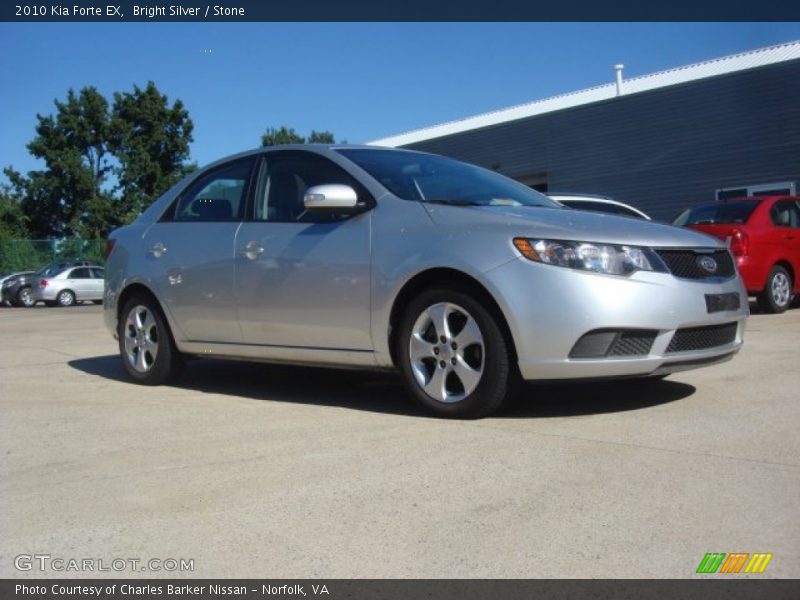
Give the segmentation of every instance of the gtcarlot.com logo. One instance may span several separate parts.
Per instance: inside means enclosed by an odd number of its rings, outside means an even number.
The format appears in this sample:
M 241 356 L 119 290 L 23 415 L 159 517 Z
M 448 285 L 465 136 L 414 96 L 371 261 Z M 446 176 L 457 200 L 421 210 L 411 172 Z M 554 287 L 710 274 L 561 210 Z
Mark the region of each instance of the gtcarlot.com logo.
M 14 565 L 17 570 L 24 571 L 36 570 L 41 571 L 70 572 L 120 572 L 124 571 L 141 572 L 178 572 L 194 570 L 194 559 L 158 558 L 143 559 L 137 558 L 115 558 L 111 559 L 95 558 L 74 558 L 54 557 L 49 554 L 20 554 L 15 557 Z
M 696 572 L 706 574 L 732 574 L 747 573 L 760 574 L 764 572 L 772 558 L 774 554 L 768 553 L 743 553 L 706 553 L 697 568 Z

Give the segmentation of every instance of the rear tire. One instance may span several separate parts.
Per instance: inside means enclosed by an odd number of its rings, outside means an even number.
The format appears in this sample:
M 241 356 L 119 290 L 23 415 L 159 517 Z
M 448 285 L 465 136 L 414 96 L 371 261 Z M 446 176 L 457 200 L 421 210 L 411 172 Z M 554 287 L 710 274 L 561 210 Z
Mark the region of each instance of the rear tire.
M 406 386 L 413 397 L 425 410 L 439 416 L 454 418 L 479 418 L 495 413 L 517 389 L 519 377 L 509 346 L 495 317 L 468 290 L 437 288 L 423 292 L 410 302 L 400 322 L 395 344 L 395 355 Z
M 160 307 L 152 297 L 137 294 L 128 299 L 121 312 L 118 326 L 119 348 L 124 367 L 131 378 L 144 385 L 161 385 L 175 378 L 182 370 L 183 362 L 165 318 Z
M 791 276 L 785 268 L 781 266 L 774 266 L 770 272 L 764 289 L 757 297 L 759 307 L 765 312 L 775 314 L 785 312 L 791 303 L 792 297 L 793 282 Z
M 58 306 L 64 307 L 68 307 L 76 305 L 76 297 L 74 293 L 70 290 L 63 290 L 58 293 L 56 298 L 56 302 Z

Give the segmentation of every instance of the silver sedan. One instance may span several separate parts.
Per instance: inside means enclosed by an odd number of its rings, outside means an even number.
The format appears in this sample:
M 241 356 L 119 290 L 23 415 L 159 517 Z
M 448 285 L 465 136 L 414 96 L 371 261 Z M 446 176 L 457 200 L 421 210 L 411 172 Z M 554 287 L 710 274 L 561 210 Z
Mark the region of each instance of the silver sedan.
M 43 301 L 46 305 L 68 307 L 84 301 L 91 301 L 98 304 L 102 302 L 104 286 L 104 272 L 101 266 L 84 266 L 70 267 L 37 278 L 33 281 L 32 288 L 34 302 Z
M 655 377 L 729 360 L 741 347 L 748 310 L 746 294 L 729 252 L 721 241 L 693 231 L 605 214 L 568 210 L 527 187 L 491 171 L 440 156 L 411 151 L 351 146 L 284 146 L 227 157 L 191 175 L 156 200 L 135 222 L 112 233 L 107 250 L 104 321 L 118 341 L 123 364 L 134 381 L 160 385 L 178 374 L 185 355 L 400 371 L 411 395 L 428 410 L 442 416 L 477 417 L 495 412 L 523 380 Z

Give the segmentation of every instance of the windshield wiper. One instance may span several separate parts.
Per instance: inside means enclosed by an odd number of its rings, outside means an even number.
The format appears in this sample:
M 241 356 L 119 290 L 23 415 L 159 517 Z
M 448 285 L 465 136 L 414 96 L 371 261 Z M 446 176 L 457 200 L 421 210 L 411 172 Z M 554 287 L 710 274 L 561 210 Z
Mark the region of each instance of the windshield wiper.
M 438 204 L 458 206 L 485 206 L 486 204 L 477 201 L 473 201 L 461 199 L 429 199 L 427 200 L 423 200 L 423 202 L 434 204 Z

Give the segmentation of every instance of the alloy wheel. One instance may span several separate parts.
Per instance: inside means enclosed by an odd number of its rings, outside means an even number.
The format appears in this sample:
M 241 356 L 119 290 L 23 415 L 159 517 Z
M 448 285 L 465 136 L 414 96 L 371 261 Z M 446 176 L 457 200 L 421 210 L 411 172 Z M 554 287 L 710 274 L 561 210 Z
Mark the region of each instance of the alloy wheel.
M 60 306 L 71 306 L 75 301 L 75 297 L 71 292 L 67 291 L 61 291 L 58 296 L 58 302 Z
M 36 301 L 34 297 L 33 292 L 30 288 L 25 288 L 19 292 L 19 300 L 21 304 L 25 307 L 31 307 L 35 305 Z
M 782 307 L 788 304 L 791 294 L 791 285 L 788 276 L 782 272 L 777 272 L 774 276 L 771 283 L 771 292 L 775 304 Z
M 126 358 L 133 369 L 140 373 L 147 373 L 152 368 L 158 354 L 159 344 L 158 327 L 152 312 L 149 308 L 143 305 L 136 305 L 128 314 L 125 324 L 124 333 L 124 345 Z
M 452 403 L 462 400 L 471 394 L 480 383 L 484 368 L 485 356 L 485 347 L 483 335 L 476 321 L 464 308 L 452 303 L 436 303 L 425 309 L 416 320 L 412 328 L 408 349 L 411 367 L 415 380 L 426 394 L 439 402 Z

